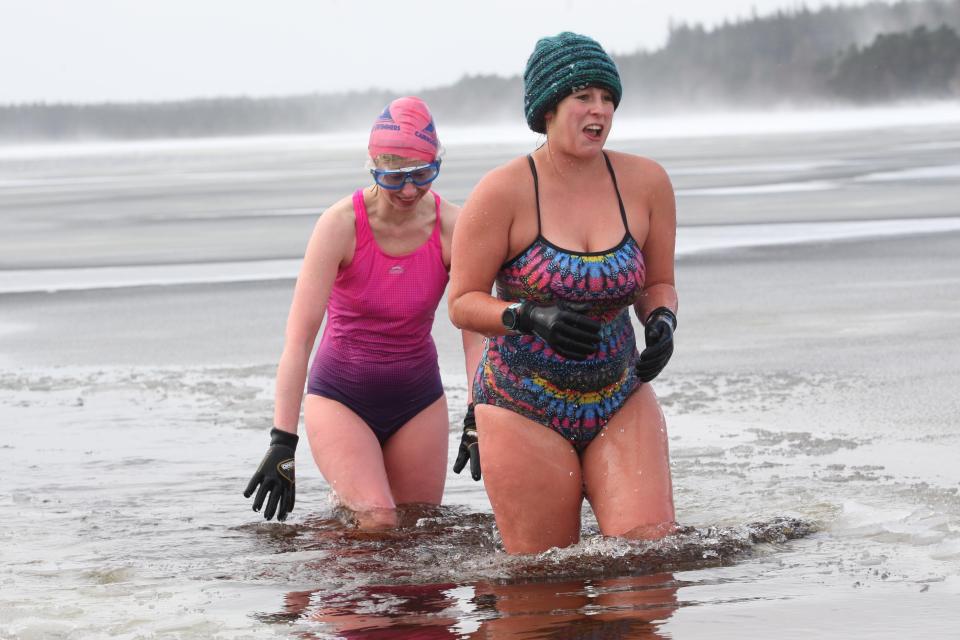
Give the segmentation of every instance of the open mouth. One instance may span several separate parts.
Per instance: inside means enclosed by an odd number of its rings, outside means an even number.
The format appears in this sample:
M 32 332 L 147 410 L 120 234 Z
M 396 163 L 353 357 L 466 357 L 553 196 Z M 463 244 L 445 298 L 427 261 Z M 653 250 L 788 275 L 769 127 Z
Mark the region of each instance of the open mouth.
M 592 139 L 600 139 L 603 131 L 602 125 L 596 124 L 585 126 L 583 130 L 586 135 Z

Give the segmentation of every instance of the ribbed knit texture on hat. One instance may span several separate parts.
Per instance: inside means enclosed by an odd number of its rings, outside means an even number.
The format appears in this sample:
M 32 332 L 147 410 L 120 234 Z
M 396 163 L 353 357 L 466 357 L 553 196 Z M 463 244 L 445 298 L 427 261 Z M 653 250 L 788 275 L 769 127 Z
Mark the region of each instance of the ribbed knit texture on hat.
M 619 104 L 623 92 L 618 71 L 612 59 L 595 40 L 586 36 L 570 32 L 563 32 L 555 36 L 542 38 L 537 43 L 527 63 L 524 75 L 524 104 L 526 120 L 532 130 L 539 133 L 546 133 L 544 115 L 561 100 L 575 90 L 587 86 L 597 86 L 606 88 L 612 93 L 615 109 Z

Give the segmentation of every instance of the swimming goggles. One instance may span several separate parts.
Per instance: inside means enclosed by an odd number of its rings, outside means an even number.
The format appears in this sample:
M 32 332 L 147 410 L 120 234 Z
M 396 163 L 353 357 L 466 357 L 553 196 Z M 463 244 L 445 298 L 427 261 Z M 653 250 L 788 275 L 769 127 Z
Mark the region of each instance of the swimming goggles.
M 373 168 L 369 170 L 378 186 L 390 190 L 400 190 L 408 181 L 419 187 L 426 186 L 435 180 L 439 174 L 441 163 L 439 159 L 431 163 L 419 166 L 388 170 Z

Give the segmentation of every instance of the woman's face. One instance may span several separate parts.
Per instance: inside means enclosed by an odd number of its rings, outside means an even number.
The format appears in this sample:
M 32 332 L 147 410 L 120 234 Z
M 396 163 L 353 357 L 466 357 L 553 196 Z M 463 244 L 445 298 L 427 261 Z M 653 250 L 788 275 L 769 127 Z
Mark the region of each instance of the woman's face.
M 555 109 L 547 113 L 545 117 L 548 138 L 561 143 L 572 153 L 578 155 L 589 155 L 601 150 L 609 134 L 614 112 L 613 96 L 609 90 L 601 87 L 588 87 L 575 91 L 558 103 Z
M 390 189 L 380 188 L 379 191 L 394 208 L 402 210 L 413 210 L 419 202 L 430 190 L 432 183 L 419 187 L 409 180 L 404 182 L 400 189 Z M 427 164 L 423 159 L 402 158 L 394 156 L 386 157 L 381 156 L 374 160 L 375 169 L 392 170 L 421 167 Z

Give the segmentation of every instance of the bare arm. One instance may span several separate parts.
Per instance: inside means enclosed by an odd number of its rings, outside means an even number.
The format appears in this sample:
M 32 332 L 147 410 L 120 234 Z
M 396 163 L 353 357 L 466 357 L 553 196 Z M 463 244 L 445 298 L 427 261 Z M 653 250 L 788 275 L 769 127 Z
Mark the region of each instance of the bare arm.
M 645 159 L 643 170 L 650 185 L 649 190 L 650 213 L 648 234 L 643 247 L 643 251 L 646 268 L 646 279 L 643 293 L 635 304 L 635 310 L 639 319 L 644 322 L 652 311 L 660 307 L 666 307 L 676 313 L 678 304 L 674 271 L 676 228 L 676 206 L 673 188 L 668 176 L 660 165 Z
M 482 355 L 483 339 L 482 335 L 473 331 L 461 330 L 467 383 L 468 402 L 472 400 L 472 394 L 473 378 Z M 454 231 L 460 216 L 461 208 L 442 199 L 441 213 L 443 254 L 446 266 L 450 269 L 450 257 L 452 253 L 452 242 Z
M 297 281 L 286 325 L 284 349 L 279 362 L 276 381 L 274 426 L 291 433 L 297 433 L 309 357 L 324 316 L 327 304 L 339 267 L 352 256 L 355 243 L 354 218 L 350 198 L 339 202 L 325 212 L 317 222 L 306 250 L 304 260 Z
M 468 402 L 473 402 L 473 380 L 483 352 L 484 337 L 480 334 L 475 332 L 463 330 L 462 335 L 467 381 L 467 388 Z
M 448 298 L 448 309 L 452 323 L 461 329 L 489 336 L 507 334 L 500 317 L 508 304 L 492 296 L 491 292 L 496 273 L 508 257 L 510 232 L 515 204 L 512 200 L 510 172 L 509 167 L 501 167 L 488 174 L 477 185 L 462 209 L 453 236 L 450 292 Z

